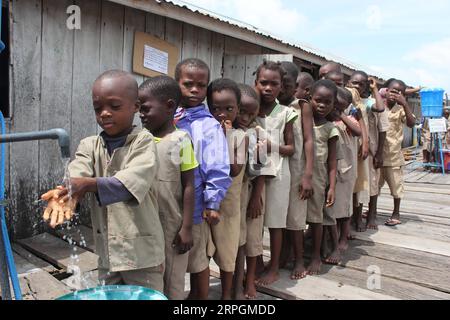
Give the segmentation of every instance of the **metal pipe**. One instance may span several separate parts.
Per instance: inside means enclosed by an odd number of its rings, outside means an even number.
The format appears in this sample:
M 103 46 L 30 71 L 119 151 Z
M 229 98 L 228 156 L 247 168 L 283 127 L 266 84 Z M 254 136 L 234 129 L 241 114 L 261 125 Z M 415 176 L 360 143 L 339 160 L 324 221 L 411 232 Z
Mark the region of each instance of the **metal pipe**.
M 13 133 L 7 134 L 0 136 L 0 143 L 13 142 L 25 141 L 38 140 L 53 139 L 57 139 L 61 150 L 62 158 L 70 158 L 70 138 L 67 132 L 64 129 L 58 128 L 45 131 L 38 131 L 17 133 Z

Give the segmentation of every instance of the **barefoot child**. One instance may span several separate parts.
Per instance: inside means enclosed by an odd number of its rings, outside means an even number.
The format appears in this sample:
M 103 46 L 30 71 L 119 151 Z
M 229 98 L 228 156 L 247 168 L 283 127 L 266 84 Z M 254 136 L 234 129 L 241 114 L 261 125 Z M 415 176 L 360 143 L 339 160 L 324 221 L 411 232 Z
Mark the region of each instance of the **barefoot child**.
M 153 134 L 156 144 L 159 167 L 158 169 L 156 186 L 159 209 L 159 215 L 163 228 L 165 240 L 165 254 L 164 293 L 170 300 L 184 300 L 185 275 L 188 263 L 188 252 L 193 245 L 192 234 L 192 229 L 194 205 L 194 169 L 198 167 L 193 148 L 189 135 L 184 131 L 176 129 L 173 124 L 173 117 L 181 98 L 181 91 L 177 82 L 168 76 L 159 76 L 147 80 L 139 86 L 140 116 L 143 126 Z
M 333 206 L 335 200 L 336 172 L 337 169 L 336 146 L 339 136 L 338 131 L 333 123 L 328 121 L 327 117 L 333 109 L 337 95 L 337 87 L 331 80 L 319 80 L 313 86 L 311 90 L 311 105 L 313 110 L 315 143 L 315 156 L 313 174 L 313 195 L 308 201 L 308 208 L 307 220 L 312 230 L 313 251 L 311 258 L 311 262 L 307 270 L 311 275 L 320 273 L 321 261 L 320 253 L 323 228 L 323 212 L 324 208 Z
M 241 195 L 241 228 L 239 244 L 240 244 L 236 266 L 234 286 L 234 299 L 256 299 L 256 285 L 255 287 L 257 258 L 263 255 L 263 233 L 264 213 L 265 191 L 265 179 L 274 177 L 274 168 L 264 155 L 258 157 L 256 124 L 255 120 L 259 113 L 260 105 L 260 98 L 254 89 L 247 85 L 241 84 L 239 86 L 241 93 L 241 103 L 239 113 L 237 117 L 237 123 L 240 128 L 245 131 L 249 141 L 247 166 L 244 177 Z M 244 263 L 245 259 L 247 266 L 244 288 L 242 285 L 244 281 Z
M 291 176 L 291 181 L 287 222 L 287 228 L 293 245 L 295 260 L 295 264 L 291 274 L 291 279 L 296 280 L 304 278 L 306 274 L 303 258 L 304 248 L 304 231 L 306 228 L 307 200 L 312 196 L 312 179 L 314 156 L 313 121 L 311 104 L 309 104 L 311 88 L 314 82 L 311 75 L 307 73 L 302 73 L 297 77 L 295 97 L 299 100 L 292 106 L 298 115 L 298 117 L 294 124 L 295 154 L 290 159 L 289 164 Z
M 361 116 L 359 109 L 355 117 L 346 115 L 352 102 L 352 94 L 346 89 L 342 88 L 338 88 L 338 93 L 335 111 L 330 116 L 334 119 L 334 123 L 339 132 L 339 146 L 343 158 L 338 160 L 336 190 L 335 202 L 333 206 L 324 209 L 324 233 L 328 231 L 331 235 L 332 245 L 332 252 L 325 260 L 326 263 L 333 264 L 339 264 L 343 253 L 348 249 L 348 238 L 350 230 L 350 218 L 352 214 L 352 199 L 354 186 L 356 181 L 357 169 L 357 136 L 361 136 L 361 130 L 358 121 Z
M 264 220 L 265 226 L 269 228 L 271 257 L 267 272 L 258 280 L 258 285 L 268 285 L 276 281 L 279 276 L 279 264 L 282 242 L 282 229 L 286 228 L 286 220 L 288 212 L 289 198 L 289 193 L 290 181 L 289 162 L 287 157 L 291 156 L 295 153 L 293 130 L 293 125 L 298 115 L 292 109 L 277 103 L 276 99 L 280 93 L 282 80 L 284 76 L 284 71 L 279 63 L 265 61 L 263 64 L 258 67 L 256 74 L 255 86 L 261 98 L 261 102 L 260 115 L 256 118 L 256 122 L 267 132 L 266 146 L 269 159 L 273 162 L 277 171 L 276 177 L 266 181 L 266 204 Z
M 133 126 L 134 115 L 139 110 L 138 89 L 136 81 L 132 75 L 124 71 L 112 70 L 104 73 L 95 80 L 92 91 L 93 104 L 97 122 L 103 130 L 99 135 L 86 138 L 80 142 L 74 159 L 69 166 L 71 193 L 64 187 L 48 192 L 43 198 L 52 202 L 61 201 L 60 205 L 74 210 L 77 203 L 81 201 L 86 193 L 95 193 L 97 197 L 91 197 L 89 204 L 96 248 L 96 253 L 99 257 L 99 280 L 107 285 L 124 284 L 148 287 L 163 292 L 164 258 L 164 237 L 158 213 L 156 194 L 157 167 L 156 148 L 152 134 L 146 130 L 140 130 Z M 49 192 L 55 197 L 49 199 Z
M 363 204 L 369 204 L 371 173 L 372 171 L 372 178 L 376 176 L 376 170 L 369 170 L 372 168 L 369 164 L 369 162 L 373 163 L 373 158 L 367 159 L 370 155 L 369 134 L 369 114 L 372 112 L 383 112 L 385 108 L 383 100 L 378 91 L 375 80 L 362 71 L 355 71 L 352 75 L 349 81 L 348 86 L 353 95 L 353 104 L 362 111 L 362 118 L 360 122 L 362 133 L 360 141 L 360 149 L 358 161 L 358 174 L 354 192 L 354 214 L 352 218 L 355 224 L 356 231 L 361 232 L 366 230 L 365 226 L 362 222 L 362 212 Z M 369 86 L 374 99 L 368 99 L 367 93 Z M 379 130 L 373 128 L 371 132 Z
M 390 83 L 387 92 L 387 107 L 389 123 L 389 128 L 386 135 L 386 140 L 383 151 L 383 164 L 380 177 L 379 188 L 381 189 L 386 181 L 394 199 L 394 210 L 390 219 L 384 223 L 388 226 L 394 226 L 401 224 L 400 217 L 400 203 L 404 193 L 403 176 L 404 157 L 402 151 L 403 131 L 404 123 L 411 129 L 415 124 L 415 118 L 406 100 L 405 95 L 406 86 L 402 80 L 395 80 Z
M 237 126 L 236 119 L 241 101 L 241 94 L 240 90 L 235 82 L 229 79 L 217 79 L 210 84 L 207 91 L 207 98 L 209 110 L 216 120 L 220 122 L 227 138 L 228 146 L 230 157 L 230 164 L 232 183 L 227 192 L 225 199 L 222 201 L 220 209 L 221 215 L 221 220 L 219 224 L 211 226 L 212 239 L 216 249 L 213 257 L 220 269 L 222 289 L 222 300 L 231 300 L 232 296 L 233 273 L 235 269 L 235 264 L 238 252 L 239 245 L 241 217 L 241 210 L 240 200 L 241 192 L 245 170 L 246 156 L 248 145 L 248 138 L 246 138 L 244 131 Z
M 207 299 L 209 287 L 209 259 L 207 255 L 208 244 L 210 244 L 210 226 L 220 222 L 220 206 L 232 181 L 229 175 L 230 173 L 229 156 L 226 138 L 220 125 L 214 118 L 203 103 L 206 96 L 209 79 L 209 68 L 203 61 L 196 59 L 188 59 L 180 62 L 176 67 L 175 80 L 179 83 L 182 93 L 181 103 L 175 116 L 176 126 L 190 134 L 194 144 L 194 149 L 199 166 L 195 171 L 195 200 L 193 230 L 194 245 L 189 254 L 188 271 L 191 275 L 191 284 L 190 299 Z

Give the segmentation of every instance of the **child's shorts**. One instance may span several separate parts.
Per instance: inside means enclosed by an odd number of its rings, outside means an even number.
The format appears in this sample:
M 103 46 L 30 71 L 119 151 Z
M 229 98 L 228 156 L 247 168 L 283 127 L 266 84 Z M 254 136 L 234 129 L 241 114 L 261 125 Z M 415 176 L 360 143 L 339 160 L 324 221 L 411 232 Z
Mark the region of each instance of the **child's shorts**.
M 204 219 L 201 224 L 193 225 L 192 229 L 194 245 L 189 252 L 187 272 L 190 273 L 199 273 L 203 271 L 209 267 L 209 259 L 208 252 L 213 252 L 211 234 L 209 225 Z
M 163 282 L 164 268 L 164 264 L 159 265 L 159 266 L 142 269 L 133 270 L 117 272 L 111 272 L 110 273 L 108 269 L 98 268 L 98 278 L 101 283 L 104 281 L 105 285 L 129 285 L 140 286 L 150 288 L 158 291 L 163 293 L 164 286 Z
M 377 196 L 379 195 L 379 187 L 380 173 L 380 169 L 375 169 L 373 161 L 374 159 L 370 153 L 368 157 L 369 173 L 369 193 L 370 197 Z
M 214 260 L 222 271 L 227 272 L 234 272 L 236 259 L 239 246 L 241 222 L 241 216 L 240 212 L 232 212 L 223 208 L 224 210 L 221 215 L 221 220 L 217 225 L 211 226 L 211 235 L 215 247 Z
M 404 195 L 404 190 L 403 171 L 402 167 L 384 167 L 380 169 L 380 176 L 379 189 L 381 189 L 386 181 L 390 189 L 392 196 L 396 199 L 402 199 Z
M 255 219 L 251 219 L 247 217 L 247 209 L 250 199 L 252 191 L 252 184 L 250 183 L 246 186 L 248 189 L 248 198 L 246 198 L 246 204 L 243 208 L 242 206 L 241 217 L 240 246 L 245 245 L 245 252 L 246 256 L 251 257 L 256 257 L 263 254 L 263 232 L 264 222 L 265 200 L 265 186 L 263 187 L 262 194 L 262 215 L 261 215 Z
M 189 257 L 189 252 L 184 254 L 178 254 L 177 249 L 172 246 L 173 239 L 166 239 L 165 250 L 165 262 L 164 285 L 164 294 L 171 300 L 184 300 L 185 280 L 185 275 L 187 270 Z

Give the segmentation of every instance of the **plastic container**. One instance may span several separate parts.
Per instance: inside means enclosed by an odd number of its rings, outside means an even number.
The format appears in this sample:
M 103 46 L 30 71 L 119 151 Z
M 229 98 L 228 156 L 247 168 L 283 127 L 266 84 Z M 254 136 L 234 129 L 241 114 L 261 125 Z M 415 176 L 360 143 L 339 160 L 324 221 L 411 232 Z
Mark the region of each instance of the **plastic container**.
M 444 89 L 438 88 L 427 88 L 420 91 L 421 102 L 422 116 L 425 117 L 442 117 L 443 113 L 443 103 Z
M 158 291 L 151 289 L 139 286 L 117 285 L 111 286 L 101 286 L 93 288 L 80 291 L 76 291 L 58 298 L 55 300 L 168 300 L 163 294 Z
M 446 170 L 450 171 L 450 150 L 443 150 L 444 166 L 445 170 Z

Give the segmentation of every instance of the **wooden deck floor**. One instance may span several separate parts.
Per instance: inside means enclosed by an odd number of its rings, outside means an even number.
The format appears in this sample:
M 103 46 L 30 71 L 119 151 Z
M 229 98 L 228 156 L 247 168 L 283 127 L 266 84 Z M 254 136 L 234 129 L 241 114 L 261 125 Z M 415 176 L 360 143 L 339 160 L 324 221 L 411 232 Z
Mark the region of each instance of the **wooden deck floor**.
M 289 270 L 282 270 L 280 280 L 270 286 L 259 288 L 259 299 L 331 299 L 335 300 L 360 299 L 450 299 L 450 200 L 450 175 L 433 174 L 409 164 L 405 173 L 406 187 L 406 194 L 401 206 L 403 224 L 393 227 L 387 227 L 382 224 L 390 215 L 394 204 L 387 189 L 383 189 L 379 202 L 379 230 L 355 233 L 357 240 L 351 241 L 349 250 L 340 266 L 323 266 L 322 274 L 297 281 L 289 280 Z M 96 282 L 96 256 L 93 252 L 92 234 L 89 228 L 82 226 L 53 235 L 42 234 L 32 238 L 19 241 L 13 245 L 22 289 L 25 299 L 52 299 L 72 291 L 75 286 L 93 286 Z M 217 267 L 212 263 L 211 293 L 209 298 L 217 300 L 220 296 L 220 283 L 218 279 Z M 75 258 L 82 274 L 83 281 L 79 283 L 67 270 L 73 263 Z M 379 287 L 374 289 L 369 286 L 373 277 L 372 271 L 380 271 Z M 267 237 L 265 243 L 265 257 L 269 258 Z

